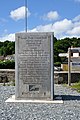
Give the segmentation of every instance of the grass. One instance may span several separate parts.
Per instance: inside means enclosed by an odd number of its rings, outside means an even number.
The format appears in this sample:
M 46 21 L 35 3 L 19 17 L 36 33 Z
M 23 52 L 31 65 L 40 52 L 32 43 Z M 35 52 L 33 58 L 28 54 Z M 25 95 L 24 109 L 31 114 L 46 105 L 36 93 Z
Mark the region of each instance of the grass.
M 80 94 L 80 82 L 76 83 L 75 83 L 71 85 L 71 88 L 77 90 Z
M 71 83 L 71 86 L 67 86 L 69 85 L 65 83 L 65 84 L 62 85 L 65 87 L 69 87 L 75 90 L 80 93 L 80 80 L 79 82 L 73 83 Z
M 65 83 L 61 84 L 65 87 L 67 87 L 67 84 Z

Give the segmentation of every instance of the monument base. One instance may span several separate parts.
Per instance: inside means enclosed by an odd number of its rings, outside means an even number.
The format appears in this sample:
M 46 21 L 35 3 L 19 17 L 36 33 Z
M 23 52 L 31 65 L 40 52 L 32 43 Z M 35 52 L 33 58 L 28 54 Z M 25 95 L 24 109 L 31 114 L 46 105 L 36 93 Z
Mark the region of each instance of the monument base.
M 4 102 L 8 103 L 6 102 L 10 103 L 8 102 L 13 103 L 11 102 L 18 103 L 49 103 L 58 104 L 62 104 L 63 102 L 62 97 L 57 97 L 53 100 L 24 100 L 20 99 L 22 100 L 17 100 L 15 99 L 15 95 L 13 95 L 13 96 L 9 98 Z

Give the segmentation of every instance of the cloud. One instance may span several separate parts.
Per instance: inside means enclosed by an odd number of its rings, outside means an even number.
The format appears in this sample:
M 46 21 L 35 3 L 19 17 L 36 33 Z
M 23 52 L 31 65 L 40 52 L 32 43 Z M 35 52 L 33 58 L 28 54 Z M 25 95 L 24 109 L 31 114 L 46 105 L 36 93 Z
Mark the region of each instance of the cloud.
M 70 35 L 74 35 L 79 36 L 80 34 L 80 26 L 76 27 L 72 28 L 74 29 L 68 31 L 67 33 Z
M 80 15 L 76 16 L 73 20 L 73 22 L 75 22 L 80 21 Z
M 80 0 L 75 0 L 76 2 L 80 2 Z
M 60 21 L 55 22 L 52 24 L 42 25 L 38 26 L 35 28 L 29 31 L 34 32 L 54 32 L 55 37 L 59 38 L 58 39 L 66 37 L 71 37 L 69 38 L 74 37 L 80 37 L 80 24 L 79 15 L 77 16 L 72 20 L 64 19 Z
M 3 37 L 0 37 L 0 41 L 4 41 L 3 42 L 7 40 L 10 41 L 15 41 L 15 33 L 10 33 L 12 34 L 8 34 Z
M 77 17 L 80 15 L 77 16 L 72 20 L 65 19 L 61 20 L 58 21 L 50 24 L 36 26 L 36 27 L 30 30 L 27 31 L 30 32 L 54 32 L 54 36 L 58 39 L 68 37 L 72 38 L 70 37 L 80 37 L 80 23 L 79 19 L 75 19 L 80 17 Z M 15 33 L 10 33 L 12 34 L 8 34 L 3 37 L 0 38 L 0 41 L 4 41 L 7 40 L 11 41 L 15 41 Z M 23 32 L 25 31 L 21 31 L 19 32 Z
M 73 26 L 71 30 L 70 28 L 67 32 L 68 35 L 76 36 L 79 37 L 80 35 L 80 15 L 77 16 L 72 20 L 73 24 Z
M 53 20 L 57 20 L 59 17 L 59 15 L 57 11 L 51 11 L 46 14 L 42 16 L 44 17 L 41 17 L 45 20 L 49 20 L 52 21 Z
M 63 19 L 65 20 L 59 21 L 53 24 L 53 29 L 54 29 L 56 34 L 59 34 L 67 31 L 67 30 L 72 28 L 73 24 L 71 20 Z
M 16 9 L 10 12 L 10 16 L 12 19 L 17 21 L 18 20 L 26 18 L 25 17 L 25 9 L 27 12 L 27 17 L 29 17 L 31 13 L 30 12 L 27 7 L 26 9 L 25 6 L 23 6 L 21 7 Z
M 29 31 L 34 32 L 54 32 L 54 35 L 58 38 L 63 36 L 65 32 L 65 34 L 66 34 L 68 30 L 72 28 L 73 26 L 73 24 L 71 20 L 64 19 L 64 20 L 56 22 L 53 24 L 49 24 L 42 26 L 43 25 L 38 26 L 35 28 Z

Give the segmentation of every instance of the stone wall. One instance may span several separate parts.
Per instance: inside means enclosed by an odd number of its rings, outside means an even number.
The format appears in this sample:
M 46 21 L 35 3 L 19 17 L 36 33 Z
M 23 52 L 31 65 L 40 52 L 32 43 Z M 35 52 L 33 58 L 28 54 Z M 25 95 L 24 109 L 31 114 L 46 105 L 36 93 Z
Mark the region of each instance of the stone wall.
M 0 69 L 0 82 L 5 82 L 3 81 L 10 82 L 12 81 L 15 80 L 15 70 L 13 69 Z
M 14 80 L 15 80 L 15 70 L 13 69 L 0 69 L 0 81 L 2 81 L 6 79 L 6 80 L 10 82 Z M 54 83 L 68 83 L 68 73 L 66 72 L 58 72 L 54 73 Z M 73 82 L 77 82 L 80 81 L 80 73 L 72 73 L 71 76 L 71 80 L 72 84 Z
M 54 83 L 68 83 L 68 72 L 56 72 L 58 73 L 54 73 Z M 80 73 L 76 72 L 78 73 L 73 72 L 72 74 L 71 72 L 71 83 L 77 82 L 80 81 Z

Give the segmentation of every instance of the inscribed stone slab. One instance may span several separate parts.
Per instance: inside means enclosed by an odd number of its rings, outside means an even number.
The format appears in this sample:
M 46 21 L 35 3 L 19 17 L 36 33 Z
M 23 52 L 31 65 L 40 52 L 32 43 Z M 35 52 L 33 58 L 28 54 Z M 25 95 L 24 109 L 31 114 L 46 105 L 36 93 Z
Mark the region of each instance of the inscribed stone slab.
M 51 86 L 51 84 L 53 85 L 52 80 L 53 82 L 53 44 L 53 33 L 48 33 L 48 32 L 46 33 L 16 33 L 16 44 L 15 46 L 16 50 L 15 55 L 16 53 L 16 63 L 15 67 L 16 71 L 15 73 L 16 77 L 15 76 L 16 80 L 16 99 L 20 98 L 27 99 L 51 99 L 51 94 L 53 94 L 53 86 Z

